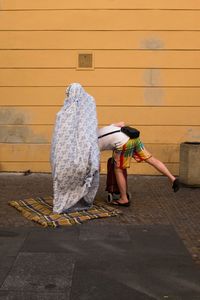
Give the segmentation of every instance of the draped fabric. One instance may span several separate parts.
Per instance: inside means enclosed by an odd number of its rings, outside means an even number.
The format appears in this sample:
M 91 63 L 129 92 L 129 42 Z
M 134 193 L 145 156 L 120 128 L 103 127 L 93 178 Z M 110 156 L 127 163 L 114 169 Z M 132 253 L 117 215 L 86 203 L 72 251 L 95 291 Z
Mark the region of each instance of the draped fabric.
M 53 211 L 57 213 L 82 210 L 91 207 L 93 203 L 99 184 L 99 152 L 97 130 L 96 105 L 93 97 L 86 93 L 82 86 L 77 83 L 72 83 L 66 91 L 67 95 L 65 99 L 64 104 L 60 111 L 57 113 L 51 149 L 51 161 L 53 181 L 54 198 L 53 203 Z

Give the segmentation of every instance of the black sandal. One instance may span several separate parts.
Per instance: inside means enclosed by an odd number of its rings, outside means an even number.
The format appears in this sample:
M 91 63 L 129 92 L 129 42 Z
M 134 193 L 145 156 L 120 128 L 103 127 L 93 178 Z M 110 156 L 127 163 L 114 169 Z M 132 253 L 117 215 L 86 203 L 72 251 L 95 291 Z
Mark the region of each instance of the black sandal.
M 175 192 L 177 192 L 180 188 L 180 184 L 179 179 L 175 179 L 173 183 L 172 188 L 174 191 Z
M 120 206 L 129 207 L 130 205 L 130 201 L 125 203 L 121 203 L 116 200 L 110 204 L 112 204 L 112 205 L 116 206 Z

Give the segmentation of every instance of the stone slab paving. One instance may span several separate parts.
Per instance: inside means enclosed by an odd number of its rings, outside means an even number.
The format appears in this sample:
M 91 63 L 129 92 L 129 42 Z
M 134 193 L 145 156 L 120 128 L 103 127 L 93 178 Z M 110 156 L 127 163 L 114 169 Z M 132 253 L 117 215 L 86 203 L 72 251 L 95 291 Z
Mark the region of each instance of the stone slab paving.
M 88 222 L 80 225 L 58 229 L 28 228 L 24 231 L 20 228 L 8 229 L 1 229 L 0 245 L 4 244 L 3 260 L 8 266 L 3 268 L 0 285 L 0 299 L 54 299 L 77 299 L 124 299 L 151 300 L 170 299 L 193 300 L 200 299 L 200 269 L 192 259 L 188 251 L 172 226 L 168 225 L 97 224 Z M 12 244 L 10 238 L 14 240 Z
M 159 176 L 129 176 L 128 183 L 132 198 L 131 207 L 121 209 L 123 214 L 117 217 L 93 220 L 86 223 L 65 228 L 51 229 L 44 229 L 39 225 L 26 219 L 16 210 L 8 205 L 8 200 L 19 199 L 25 199 L 30 197 L 52 195 L 52 183 L 50 174 L 33 174 L 29 175 L 0 173 L 0 187 L 1 191 L 0 212 L 0 299 L 84 299 L 127 299 L 148 299 L 199 300 L 200 268 L 200 189 L 183 187 L 178 193 L 174 194 L 169 183 L 166 178 Z M 47 276 L 47 281 L 42 283 L 33 291 L 31 283 L 35 283 L 36 273 L 41 269 L 38 261 L 42 261 L 49 271 L 55 276 L 54 270 L 48 265 L 47 261 L 55 262 L 60 253 L 65 259 L 69 267 L 66 275 L 67 280 L 62 283 L 52 282 Z M 98 201 L 103 202 L 107 200 L 107 194 L 104 189 L 106 177 L 101 175 L 101 182 L 97 197 Z M 31 262 L 35 262 L 36 269 L 31 273 L 28 284 L 20 275 L 28 271 L 28 266 L 34 266 Z M 16 279 L 19 274 L 23 282 L 20 289 Z
M 49 291 L 53 290 L 53 292 L 65 292 L 66 290 L 70 290 L 72 280 L 72 276 L 75 262 L 74 260 L 64 253 L 59 253 L 59 255 L 55 253 L 42 253 L 24 252 L 20 252 L 17 256 L 13 265 L 11 269 L 7 275 L 1 287 L 1 290 L 23 291 L 34 292 L 42 292 Z

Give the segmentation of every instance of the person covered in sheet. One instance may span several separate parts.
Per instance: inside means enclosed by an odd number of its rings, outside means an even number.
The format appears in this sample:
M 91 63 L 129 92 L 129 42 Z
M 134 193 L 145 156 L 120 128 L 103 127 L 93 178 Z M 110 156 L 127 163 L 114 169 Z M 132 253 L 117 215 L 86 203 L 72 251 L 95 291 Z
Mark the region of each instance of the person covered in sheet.
M 98 130 L 98 135 L 99 147 L 100 151 L 109 150 L 113 150 L 114 169 L 118 186 L 120 193 L 120 199 L 112 202 L 112 204 L 122 206 L 129 206 L 130 202 L 127 196 L 127 185 L 126 180 L 124 176 L 123 169 L 129 168 L 132 156 L 137 162 L 144 161 L 152 166 L 157 170 L 168 178 L 172 184 L 172 189 L 176 192 L 179 190 L 180 186 L 179 180 L 173 176 L 163 162 L 152 156 L 152 154 L 147 150 L 142 142 L 139 137 L 132 139 L 122 132 L 120 130 L 121 127 L 125 126 L 125 122 L 121 122 L 103 127 Z
M 99 184 L 99 152 L 97 130 L 97 126 L 96 105 L 93 97 L 88 94 L 79 83 L 73 83 L 66 89 L 66 96 L 63 107 L 61 109 L 57 114 L 51 148 L 51 161 L 53 181 L 54 200 L 53 201 L 53 211 L 59 214 L 64 212 L 79 211 L 91 207 L 93 203 Z

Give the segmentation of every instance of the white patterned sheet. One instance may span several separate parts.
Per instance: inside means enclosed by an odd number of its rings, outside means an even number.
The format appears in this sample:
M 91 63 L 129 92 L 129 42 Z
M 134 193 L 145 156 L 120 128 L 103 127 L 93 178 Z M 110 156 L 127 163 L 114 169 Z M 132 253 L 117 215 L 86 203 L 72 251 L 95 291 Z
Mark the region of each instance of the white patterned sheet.
M 65 100 L 63 107 L 57 114 L 51 149 L 51 161 L 53 181 L 54 197 L 53 210 L 57 213 L 80 210 L 91 207 L 93 203 L 99 184 L 99 152 L 97 130 L 97 126 L 96 105 L 94 99 L 88 94 L 84 90 L 81 85 L 77 83 L 72 83 L 67 90 L 68 97 Z

